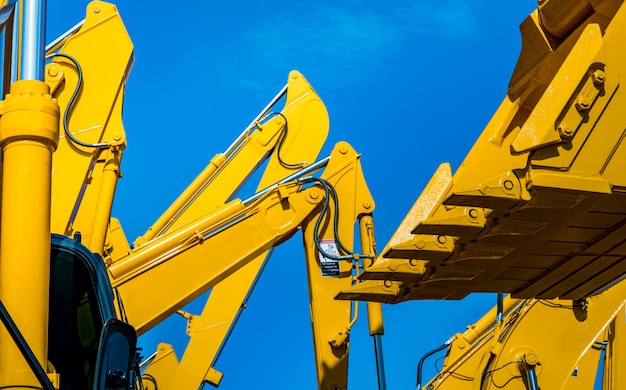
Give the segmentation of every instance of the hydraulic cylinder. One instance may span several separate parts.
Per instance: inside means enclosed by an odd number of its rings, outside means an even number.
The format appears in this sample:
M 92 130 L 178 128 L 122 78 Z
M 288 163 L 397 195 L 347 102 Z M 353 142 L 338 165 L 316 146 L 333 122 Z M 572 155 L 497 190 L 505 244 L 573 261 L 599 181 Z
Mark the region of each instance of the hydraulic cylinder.
M 58 143 L 59 106 L 51 97 L 47 84 L 37 80 L 21 80 L 12 84 L 10 93 L 0 105 L 0 144 L 3 159 L 0 228 L 0 297 L 42 367 L 47 367 L 48 295 L 50 260 L 50 222 L 52 154 Z M 7 332 L 3 327 L 0 332 L 0 388 L 39 388 L 40 384 Z

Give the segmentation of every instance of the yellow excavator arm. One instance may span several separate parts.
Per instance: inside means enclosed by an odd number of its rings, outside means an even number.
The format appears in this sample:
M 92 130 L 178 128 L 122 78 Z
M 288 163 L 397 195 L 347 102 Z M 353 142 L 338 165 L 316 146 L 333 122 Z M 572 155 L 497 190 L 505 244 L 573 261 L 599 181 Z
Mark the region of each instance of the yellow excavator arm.
M 575 389 L 592 389 L 599 375 L 614 385 L 602 387 L 606 389 L 619 389 L 618 383 L 623 382 L 624 362 L 620 354 L 624 349 L 623 333 L 625 324 L 623 290 L 626 286 L 622 283 L 580 304 L 565 300 L 529 299 L 523 300 L 506 297 L 499 312 L 495 307 L 474 325 L 468 326 L 466 333 L 454 335 L 446 346 L 446 355 L 441 371 L 427 383 L 421 375 L 422 363 L 418 372 L 418 384 L 426 389 L 534 389 L 528 385 L 532 374 L 536 384 L 542 388 Z M 603 368 L 598 367 L 603 358 Z
M 77 246 L 84 246 L 103 257 L 116 298 L 118 315 L 132 324 L 140 335 L 175 311 L 216 330 L 212 332 L 196 332 L 197 326 L 189 326 L 191 341 L 179 364 L 158 379 L 164 389 L 168 382 L 194 389 L 206 382 L 217 385 L 221 376 L 213 367 L 224 344 L 271 248 L 279 244 L 299 230 L 303 230 L 309 276 L 313 330 L 320 388 L 346 388 L 348 336 L 356 317 L 353 303 L 333 300 L 334 295 L 351 285 L 359 269 L 360 256 L 332 259 L 334 251 L 344 256 L 352 251 L 355 222 L 361 219 L 361 240 L 369 257 L 375 256 L 372 214 L 374 204 L 362 175 L 358 156 L 346 142 L 337 146 L 322 175 L 307 182 L 283 179 L 320 169 L 320 164 L 307 168 L 316 158 L 328 132 L 328 115 L 321 100 L 303 76 L 295 71 L 290 73 L 287 84 L 250 124 L 224 153 L 218 154 L 179 197 L 132 246 L 126 240 L 119 221 L 110 216 L 127 137 L 122 122 L 122 108 L 125 83 L 133 63 L 133 46 L 115 6 L 97 1 L 88 4 L 86 18 L 46 48 L 49 61 L 45 68 L 45 82 L 60 109 L 60 140 L 53 156 L 51 233 L 73 238 Z M 245 201 L 229 200 L 263 166 L 256 191 L 270 188 Z M 209 288 L 212 292 L 201 316 L 180 312 L 181 307 Z M 382 319 L 379 306 L 370 305 L 374 323 L 373 334 L 382 335 Z M 215 321 L 228 325 L 213 328 Z
M 246 201 L 234 200 L 191 222 L 133 249 L 130 253 L 108 265 L 112 285 L 118 297 L 124 317 L 142 334 L 200 294 L 210 289 L 248 263 L 290 237 L 299 230 L 303 231 L 310 288 L 311 310 L 320 389 L 346 388 L 347 380 L 348 335 L 356 317 L 351 302 L 333 300 L 336 294 L 354 282 L 360 259 L 365 257 L 353 253 L 354 224 L 364 217 L 362 238 L 367 245 L 367 257 L 373 257 L 373 226 L 371 218 L 374 203 L 363 178 L 358 155 L 346 142 L 340 142 L 329 158 L 301 172 L 298 176 L 261 192 Z M 200 353 L 202 344 L 214 342 L 201 331 L 209 320 L 204 314 L 198 317 L 189 316 L 194 350 L 187 351 L 179 364 L 169 346 L 162 345 L 146 371 L 148 389 L 155 380 L 159 388 L 196 388 L 204 382 L 218 384 L 222 376 L 213 369 L 206 355 Z M 320 177 L 302 175 L 326 166 Z
M 147 389 L 186 389 L 219 384 L 223 376 L 216 368 L 219 356 L 272 250 L 301 230 L 307 270 L 317 375 L 320 390 L 346 389 L 350 333 L 358 315 L 357 300 L 367 300 L 371 335 L 383 334 L 380 304 L 426 299 L 461 299 L 474 292 L 498 292 L 499 306 L 436 351 L 447 350 L 441 373 L 423 385 L 419 361 L 418 389 L 590 389 L 596 381 L 598 360 L 603 358 L 603 389 L 625 387 L 626 202 L 624 88 L 620 88 L 622 74 L 626 74 L 626 7 L 621 0 L 541 0 L 537 9 L 521 24 L 522 50 L 503 102 L 455 174 L 447 163 L 441 165 L 383 250 L 376 255 L 373 225 L 374 202 L 363 177 L 358 154 L 345 142 L 338 143 L 329 158 L 313 164 L 328 132 L 328 116 L 322 101 L 300 73 L 290 72 L 287 84 L 225 152 L 215 156 L 197 178 L 132 246 L 126 239 L 119 221 L 110 216 L 126 140 L 121 114 L 125 82 L 133 63 L 133 46 L 114 5 L 96 1 L 88 5 L 86 19 L 47 48 L 48 63 L 41 74 L 21 61 L 18 67 L 19 81 L 12 84 L 0 107 L 0 146 L 2 153 L 0 316 L 7 329 L 0 330 L 0 387 L 65 387 L 130 388 L 135 339 L 175 312 L 188 319 L 189 346 L 179 361 L 172 347 L 163 343 L 136 380 Z M 18 10 L 12 2 L 2 2 L 1 24 L 7 33 L 14 13 L 26 13 L 34 3 L 27 1 Z M 236 192 L 262 167 L 256 194 L 242 202 Z M 211 294 L 201 315 L 183 312 L 183 306 L 211 289 Z M 16 37 L 19 50 L 26 50 L 33 28 Z M 120 351 L 122 366 L 114 366 L 109 351 Z M 355 225 L 360 233 L 361 253 L 355 253 Z M 73 358 L 65 358 L 65 345 Z

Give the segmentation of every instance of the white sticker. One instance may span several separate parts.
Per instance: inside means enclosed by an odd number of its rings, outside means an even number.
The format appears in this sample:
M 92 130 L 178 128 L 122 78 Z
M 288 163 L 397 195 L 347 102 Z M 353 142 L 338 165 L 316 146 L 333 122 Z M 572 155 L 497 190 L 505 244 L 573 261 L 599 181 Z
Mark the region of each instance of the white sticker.
M 325 257 L 320 251 L 319 256 L 322 276 L 339 277 L 340 275 L 340 270 L 339 261 Z M 338 249 L 335 240 L 320 240 L 319 244 L 322 250 L 326 253 L 333 256 L 339 256 Z

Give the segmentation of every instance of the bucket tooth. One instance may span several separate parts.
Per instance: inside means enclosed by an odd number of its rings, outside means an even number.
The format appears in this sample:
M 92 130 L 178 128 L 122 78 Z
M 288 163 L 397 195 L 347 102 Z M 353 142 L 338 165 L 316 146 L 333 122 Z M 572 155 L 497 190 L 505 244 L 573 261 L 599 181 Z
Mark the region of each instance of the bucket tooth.
M 400 283 L 391 281 L 380 281 L 364 281 L 341 291 L 335 298 L 341 300 L 349 300 L 368 301 L 386 303 L 394 303 L 399 295 L 400 289 Z
M 398 281 L 408 283 L 414 283 L 421 279 L 425 273 L 427 261 L 421 260 L 405 260 L 380 258 L 375 261 L 373 265 L 363 271 L 359 276 L 359 280 L 387 280 Z
M 431 260 L 442 261 L 450 255 L 454 249 L 454 240 L 452 236 L 438 235 L 412 235 L 410 240 L 393 246 L 385 252 L 383 252 L 383 256 L 387 258 L 404 259 L 410 259 Z
M 435 216 L 428 218 L 423 221 L 413 230 L 412 234 L 424 234 L 454 236 L 461 238 L 465 240 L 469 240 L 478 234 L 484 229 L 486 222 L 486 214 L 484 209 L 472 207 L 454 207 L 444 212 L 436 214 Z
M 444 205 L 478 207 L 492 209 L 498 211 L 505 211 L 516 205 L 519 201 L 528 199 L 529 197 L 524 187 L 519 179 L 513 172 L 510 171 L 502 175 L 488 180 L 481 181 L 473 187 L 458 189 L 453 186 L 449 196 L 443 203 Z

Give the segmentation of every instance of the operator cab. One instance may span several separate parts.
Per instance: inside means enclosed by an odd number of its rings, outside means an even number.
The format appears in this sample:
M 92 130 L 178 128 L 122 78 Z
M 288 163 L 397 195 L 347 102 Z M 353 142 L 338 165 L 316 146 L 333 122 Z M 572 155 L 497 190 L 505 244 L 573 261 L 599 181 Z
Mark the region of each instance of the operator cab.
M 104 263 L 100 256 L 91 252 L 81 243 L 79 234 L 73 239 L 53 233 L 51 252 L 49 324 L 49 360 L 60 375 L 60 389 L 66 390 L 75 389 L 128 389 L 132 381 L 132 366 L 135 359 L 136 333 L 131 326 L 117 319 L 114 304 L 114 297 Z

